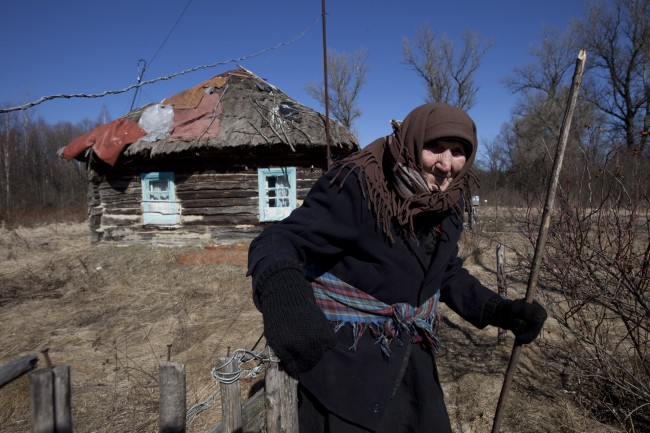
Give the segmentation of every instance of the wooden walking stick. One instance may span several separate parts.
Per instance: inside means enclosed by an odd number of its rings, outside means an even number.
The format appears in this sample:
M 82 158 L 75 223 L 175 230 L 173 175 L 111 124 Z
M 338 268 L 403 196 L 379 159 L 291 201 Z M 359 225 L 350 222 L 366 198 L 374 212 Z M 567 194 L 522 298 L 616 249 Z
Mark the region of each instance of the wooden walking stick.
M 552 175 L 549 182 L 536 246 L 528 282 L 525 300 L 531 304 L 536 291 L 537 281 L 542 259 L 544 246 L 547 238 L 551 215 L 554 203 L 556 189 L 558 182 L 574 109 L 576 105 L 578 92 L 582 79 L 586 58 L 586 52 L 582 49 L 578 55 L 568 100 L 564 115 L 559 141 L 557 146 L 552 169 Z M 491 433 L 499 433 L 502 414 L 517 365 L 521 348 L 520 344 L 515 343 L 513 347 L 495 414 Z

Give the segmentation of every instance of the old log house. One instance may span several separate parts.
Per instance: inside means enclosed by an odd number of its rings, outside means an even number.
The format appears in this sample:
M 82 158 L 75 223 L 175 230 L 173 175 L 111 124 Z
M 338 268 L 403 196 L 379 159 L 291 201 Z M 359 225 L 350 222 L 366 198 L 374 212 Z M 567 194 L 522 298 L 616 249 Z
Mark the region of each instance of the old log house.
M 244 68 L 223 73 L 163 101 L 137 109 L 74 140 L 60 151 L 68 161 L 74 158 L 87 162 L 89 221 L 92 242 L 114 242 L 126 244 L 142 242 L 166 245 L 181 245 L 193 243 L 228 243 L 251 238 L 265 226 L 284 217 L 299 205 L 313 183 L 328 168 L 328 152 L 334 161 L 359 148 L 352 132 L 331 120 L 329 153 L 323 115 L 296 102 L 281 91 Z

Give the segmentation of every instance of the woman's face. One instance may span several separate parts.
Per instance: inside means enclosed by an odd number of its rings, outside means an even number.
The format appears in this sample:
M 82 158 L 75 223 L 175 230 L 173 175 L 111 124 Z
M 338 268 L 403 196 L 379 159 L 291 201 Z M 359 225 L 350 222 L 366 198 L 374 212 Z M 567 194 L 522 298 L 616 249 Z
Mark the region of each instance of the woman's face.
M 446 140 L 437 140 L 425 144 L 422 153 L 422 158 L 423 176 L 428 185 L 431 190 L 445 191 L 449 186 L 456 175 L 460 172 L 466 161 L 465 151 L 462 143 L 456 141 Z

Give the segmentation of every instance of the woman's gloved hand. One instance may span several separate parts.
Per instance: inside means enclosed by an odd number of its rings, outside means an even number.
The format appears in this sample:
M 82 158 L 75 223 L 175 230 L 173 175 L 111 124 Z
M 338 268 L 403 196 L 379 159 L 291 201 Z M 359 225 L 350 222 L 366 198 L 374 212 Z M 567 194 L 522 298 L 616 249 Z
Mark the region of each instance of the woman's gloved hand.
M 301 373 L 312 369 L 327 351 L 335 346 L 337 340 L 332 326 L 316 303 L 312 288 L 306 279 L 299 264 L 283 262 L 272 266 L 261 275 L 255 289 L 259 294 L 259 305 L 263 315 L 264 331 L 268 343 L 280 359 L 287 373 L 295 378 Z
M 489 323 L 500 328 L 509 330 L 513 332 L 515 336 L 515 344 L 521 345 L 530 343 L 538 336 L 547 317 L 547 313 L 543 306 L 536 301 L 529 303 L 522 299 L 514 300 L 502 299 L 497 304 L 491 319 Z

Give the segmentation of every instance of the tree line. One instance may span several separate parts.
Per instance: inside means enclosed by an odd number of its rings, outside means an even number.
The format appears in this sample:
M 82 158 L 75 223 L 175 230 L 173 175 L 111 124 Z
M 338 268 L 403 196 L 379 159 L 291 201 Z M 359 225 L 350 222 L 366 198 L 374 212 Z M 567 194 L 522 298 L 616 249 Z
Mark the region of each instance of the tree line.
M 85 166 L 75 161 L 71 163 L 56 155 L 69 142 L 99 125 L 100 121 L 92 121 L 87 119 L 77 123 L 61 122 L 52 125 L 39 118 L 34 118 L 28 111 L 0 113 L 0 223 L 5 227 L 39 224 L 50 222 L 81 221 L 86 215 L 87 202 L 86 197 L 87 188 Z

